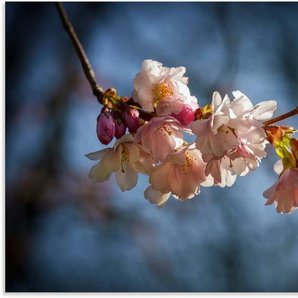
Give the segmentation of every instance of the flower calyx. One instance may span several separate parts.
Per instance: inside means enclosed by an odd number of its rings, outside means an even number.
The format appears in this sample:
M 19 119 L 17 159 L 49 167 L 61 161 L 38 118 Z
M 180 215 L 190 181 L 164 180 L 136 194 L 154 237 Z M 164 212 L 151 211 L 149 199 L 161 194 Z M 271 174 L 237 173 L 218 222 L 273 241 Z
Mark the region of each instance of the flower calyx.
M 195 120 L 202 120 L 209 119 L 213 113 L 212 106 L 211 104 L 208 104 L 195 110 L 194 115 Z
M 298 164 L 298 143 L 297 138 L 291 138 L 292 134 L 296 132 L 292 127 L 286 126 L 265 126 L 264 128 L 267 136 L 267 140 L 275 147 L 276 153 L 281 159 L 283 166 L 283 173 L 287 169 L 296 168 Z

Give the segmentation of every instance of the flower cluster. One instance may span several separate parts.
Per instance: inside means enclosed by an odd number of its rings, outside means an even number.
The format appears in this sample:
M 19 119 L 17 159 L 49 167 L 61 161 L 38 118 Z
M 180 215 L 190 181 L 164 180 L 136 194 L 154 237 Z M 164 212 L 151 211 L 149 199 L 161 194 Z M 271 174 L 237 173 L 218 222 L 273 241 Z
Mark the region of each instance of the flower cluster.
M 266 155 L 265 147 L 268 143 L 275 144 L 277 152 L 283 152 L 284 169 L 279 181 L 264 193 L 268 204 L 276 202 L 278 212 L 288 213 L 298 207 L 298 198 L 297 139 L 291 139 L 291 151 L 286 151 L 284 144 L 294 130 L 283 130 L 278 140 L 273 127 L 264 125 L 276 110 L 276 102 L 272 100 L 263 102 L 253 106 L 249 98 L 239 91 L 234 91 L 232 100 L 226 95 L 222 98 L 218 92 L 214 92 L 211 103 L 203 107 L 199 106 L 197 98 L 192 95 L 188 87 L 188 78 L 184 76 L 186 71 L 184 67 L 164 67 L 159 61 L 145 60 L 142 64 L 141 70 L 136 76 L 133 83 L 132 97 L 120 97 L 114 89 L 108 89 L 104 95 L 104 106 L 97 120 L 97 135 L 101 143 L 108 145 L 115 136 L 117 140 L 112 147 L 85 155 L 90 159 L 99 161 L 89 172 L 90 179 L 95 182 L 102 182 L 109 179 L 112 173 L 115 173 L 117 184 L 122 191 L 131 189 L 137 184 L 139 172 L 149 176 L 149 185 L 144 194 L 146 199 L 160 207 L 166 204 L 170 196 L 180 200 L 187 200 L 200 193 L 201 187 L 220 186 L 232 186 L 238 176 L 244 176 L 255 170 Z M 187 134 L 194 141 L 189 143 L 184 139 Z

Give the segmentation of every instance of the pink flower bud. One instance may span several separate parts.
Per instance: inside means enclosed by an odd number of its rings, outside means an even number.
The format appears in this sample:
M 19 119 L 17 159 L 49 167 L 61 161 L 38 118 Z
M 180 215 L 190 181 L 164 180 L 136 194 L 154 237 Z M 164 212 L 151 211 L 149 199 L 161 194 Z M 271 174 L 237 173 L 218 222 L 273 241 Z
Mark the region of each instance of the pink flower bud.
M 122 137 L 125 133 L 126 132 L 126 128 L 125 124 L 121 121 L 116 120 L 114 121 L 115 123 L 115 137 L 118 139 Z
M 122 113 L 120 111 L 116 110 L 114 110 L 112 114 L 115 124 L 115 137 L 118 139 L 122 137 L 125 134 L 126 130 L 126 126 L 123 121 L 122 117 Z
M 189 105 L 185 104 L 184 103 L 182 111 L 178 114 L 172 114 L 172 116 L 176 118 L 182 125 L 187 125 L 194 121 L 194 112 L 192 108 Z
M 140 126 L 139 113 L 137 110 L 130 108 L 129 108 L 125 111 L 124 116 L 124 120 L 126 124 L 129 129 L 130 132 L 135 133 Z
M 101 143 L 106 145 L 109 144 L 114 137 L 115 135 L 115 124 L 113 119 L 108 109 L 107 108 L 103 108 L 100 115 L 98 116 L 97 121 L 97 136 Z

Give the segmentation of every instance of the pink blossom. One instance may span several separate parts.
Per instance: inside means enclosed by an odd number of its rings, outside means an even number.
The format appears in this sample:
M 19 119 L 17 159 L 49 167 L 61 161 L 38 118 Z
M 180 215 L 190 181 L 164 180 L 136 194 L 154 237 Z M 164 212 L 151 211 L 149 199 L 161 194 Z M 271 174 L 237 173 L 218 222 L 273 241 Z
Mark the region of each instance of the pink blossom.
M 115 135 L 115 124 L 113 119 L 108 109 L 104 108 L 103 107 L 101 114 L 98 116 L 97 121 L 97 126 L 96 130 L 98 138 L 99 139 L 101 143 L 106 145 L 109 144 L 114 137 Z
M 270 101 L 260 103 L 254 107 L 248 98 L 238 90 L 232 93 L 235 97 L 232 103 L 227 95 L 222 99 L 218 92 L 214 92 L 212 100 L 212 110 L 213 112 L 208 119 L 197 120 L 192 123 L 191 126 L 193 133 L 197 135 L 196 144 L 197 148 L 204 154 L 211 154 L 218 158 L 223 157 L 228 151 L 237 149 L 237 147 L 244 144 L 252 150 L 254 149 L 259 150 L 260 146 L 254 146 L 254 144 L 261 144 L 261 148 L 267 143 L 266 139 L 266 135 L 263 128 L 263 124 L 258 120 L 264 120 L 271 117 L 276 108 L 276 101 Z
M 191 132 L 187 128 L 180 124 L 178 120 L 170 116 L 164 117 L 155 117 L 150 120 L 147 124 L 140 127 L 137 132 L 135 136 L 136 142 L 141 142 L 142 146 L 148 150 L 153 157 L 156 162 L 163 161 L 167 155 L 171 153 L 183 144 L 183 135 L 182 131 L 186 131 Z
M 227 95 L 222 99 L 218 92 L 214 92 L 211 106 L 212 110 L 211 114 L 207 115 L 206 119 L 203 117 L 191 123 L 192 132 L 197 135 L 196 142 L 196 147 L 202 152 L 204 161 L 207 162 L 206 175 L 210 175 L 214 180 L 214 185 L 225 186 L 231 186 L 235 181 L 237 175 L 243 176 L 256 169 L 259 165 L 262 158 L 266 156 L 265 148 L 267 143 L 266 134 L 263 128 L 263 123 L 259 120 L 265 120 L 271 117 L 276 108 L 276 101 L 263 102 L 253 106 L 249 99 L 238 90 L 232 93 L 235 97 L 232 102 Z
M 182 110 L 184 104 L 189 104 L 194 111 L 198 107 L 196 98 L 190 94 L 189 88 L 187 86 L 188 78 L 183 76 L 187 70 L 183 67 L 171 68 L 165 67 L 159 62 L 151 60 L 144 60 L 142 64 L 141 71 L 136 76 L 134 80 L 134 89 L 132 94 L 133 100 L 140 104 L 143 109 L 148 112 L 152 112 L 156 111 L 157 115 L 164 115 L 179 114 Z
M 86 157 L 92 160 L 100 160 L 99 163 L 92 167 L 89 173 L 89 178 L 94 182 L 102 182 L 108 180 L 113 172 L 115 174 L 117 183 L 121 190 L 123 191 L 132 189 L 137 183 L 138 177 L 138 172 L 148 175 L 152 170 L 153 166 L 153 162 L 150 156 L 140 145 L 135 143 L 131 134 L 128 134 L 116 141 L 113 148 L 108 148 L 95 152 L 86 155 Z
M 191 123 L 191 128 L 193 133 L 197 136 L 196 141 L 196 145 L 199 150 L 204 154 L 212 154 L 218 158 L 220 158 L 224 156 L 226 152 L 232 148 L 235 148 L 239 143 L 232 129 L 230 129 L 227 125 L 229 121 L 229 115 L 223 111 L 228 111 L 228 106 L 230 102 L 229 98 L 226 95 L 223 100 L 218 92 L 214 92 L 212 100 L 212 113 L 210 118 L 201 120 L 197 120 Z
M 264 192 L 263 195 L 266 199 L 268 199 L 265 205 L 269 205 L 275 202 L 277 213 L 290 213 L 294 211 L 298 208 L 298 168 L 291 168 L 285 170 L 280 176 L 277 182 Z
M 196 194 L 200 194 L 200 184 L 206 180 L 205 171 L 206 166 L 201 157 L 201 153 L 193 146 L 188 147 L 183 147 L 175 152 L 168 155 L 166 159 L 152 171 L 149 180 L 153 189 L 158 191 L 163 194 L 172 193 L 177 198 L 183 200 L 190 199 Z
M 247 131 L 243 132 L 239 131 L 235 131 L 240 144 L 235 148 L 229 151 L 226 155 L 230 160 L 231 167 L 236 174 L 242 176 L 247 175 L 250 171 L 254 171 L 258 167 L 260 163 L 262 158 L 266 157 L 267 153 L 266 154 L 265 148 L 267 143 L 266 136 L 264 129 L 262 128 L 263 124 L 254 119 L 250 120 L 251 126 Z

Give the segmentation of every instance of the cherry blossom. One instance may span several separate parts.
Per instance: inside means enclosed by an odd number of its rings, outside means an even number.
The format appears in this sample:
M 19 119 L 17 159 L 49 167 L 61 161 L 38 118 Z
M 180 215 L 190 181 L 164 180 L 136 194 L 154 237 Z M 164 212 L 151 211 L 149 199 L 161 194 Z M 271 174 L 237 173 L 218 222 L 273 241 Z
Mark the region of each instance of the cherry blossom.
M 239 145 L 235 148 L 230 150 L 226 155 L 230 160 L 230 166 L 237 175 L 242 176 L 247 175 L 250 171 L 254 171 L 259 165 L 261 161 L 267 154 L 265 150 L 267 142 L 265 133 L 261 123 L 253 119 L 251 122 L 251 126 L 246 132 L 236 131 L 237 137 L 239 141 Z
M 191 133 L 189 129 L 181 124 L 176 118 L 169 116 L 164 117 L 155 117 L 150 120 L 146 125 L 140 127 L 137 132 L 135 136 L 136 142 L 141 142 L 142 146 L 148 150 L 153 157 L 156 162 L 163 161 L 166 157 L 169 154 L 182 145 L 184 141 L 183 139 L 184 137 L 182 131 Z
M 263 123 L 259 121 L 271 118 L 276 108 L 276 101 L 270 101 L 260 103 L 254 107 L 250 101 L 244 94 L 237 90 L 233 94 L 235 98 L 232 102 L 226 94 L 223 100 L 218 92 L 214 92 L 210 108 L 202 109 L 198 119 L 191 124 L 192 132 L 197 135 L 196 142 L 196 147 L 202 152 L 204 161 L 207 162 L 206 171 L 206 175 L 210 175 L 214 180 L 214 184 L 224 187 L 233 185 L 237 175 L 243 176 L 254 170 L 258 167 L 261 159 L 267 155 L 265 148 L 267 143 L 266 134 L 263 128 Z
M 235 99 L 231 102 L 227 95 L 222 99 L 218 92 L 214 92 L 211 105 L 212 114 L 208 114 L 207 119 L 202 118 L 191 123 L 192 132 L 197 135 L 196 144 L 203 154 L 211 154 L 218 158 L 223 157 L 229 150 L 237 148 L 241 144 L 246 144 L 246 136 L 245 132 L 250 131 L 248 135 L 253 135 L 255 142 L 261 143 L 265 142 L 266 136 L 262 123 L 257 120 L 271 118 L 276 107 L 276 102 L 272 101 L 264 102 L 254 107 L 252 105 L 249 99 L 239 91 L 233 92 Z
M 205 171 L 205 166 L 206 166 L 201 157 L 201 153 L 193 146 L 186 146 L 181 148 L 173 153 L 168 155 L 166 159 L 152 171 L 149 180 L 153 189 L 159 191 L 163 194 L 166 194 L 170 192 L 177 198 L 181 200 L 189 199 L 200 193 L 200 184 L 206 180 Z
M 197 100 L 194 96 L 191 95 L 188 86 L 187 88 L 188 78 L 183 76 L 186 71 L 185 67 L 181 67 L 173 68 L 163 67 L 161 63 L 153 60 L 145 60 L 142 64 L 141 71 L 136 76 L 134 80 L 134 89 L 132 93 L 132 96 L 135 102 L 139 103 L 144 110 L 148 112 L 152 112 L 156 111 L 157 115 L 164 115 L 179 114 L 182 110 L 185 103 L 194 110 L 198 107 Z
M 274 184 L 263 193 L 263 195 L 267 200 L 265 205 L 269 205 L 275 203 L 276 209 L 278 213 L 291 213 L 298 208 L 298 168 L 291 168 L 285 170 L 280 176 L 277 182 Z
M 88 154 L 85 156 L 91 160 L 100 160 L 99 163 L 92 167 L 89 173 L 89 178 L 94 182 L 102 182 L 108 180 L 113 172 L 115 175 L 119 188 L 123 191 L 132 189 L 137 183 L 139 171 L 140 172 L 148 175 L 152 171 L 153 162 L 150 156 L 140 145 L 135 143 L 131 134 L 127 134 L 115 142 L 114 147 L 112 148 L 108 148 Z

